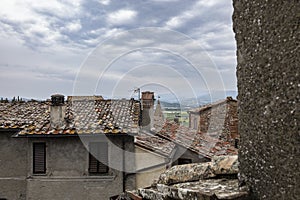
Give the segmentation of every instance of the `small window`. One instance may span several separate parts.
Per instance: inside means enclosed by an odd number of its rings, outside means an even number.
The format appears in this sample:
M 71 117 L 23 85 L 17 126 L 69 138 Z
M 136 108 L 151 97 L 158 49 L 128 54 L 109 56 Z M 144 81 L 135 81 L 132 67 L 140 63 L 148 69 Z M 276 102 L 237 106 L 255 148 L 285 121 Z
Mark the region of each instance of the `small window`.
M 33 173 L 36 174 L 45 174 L 46 172 L 46 144 L 44 143 L 33 143 Z
M 178 161 L 178 165 L 188 164 L 192 163 L 192 160 L 191 159 L 179 158 Z
M 107 168 L 108 158 L 108 144 L 104 142 L 93 142 L 89 144 L 89 173 L 100 174 L 109 172 L 108 171 L 108 166 Z
M 239 139 L 235 139 L 235 145 L 234 143 L 235 148 L 239 148 Z
M 197 130 L 198 129 L 198 125 L 197 120 L 195 117 L 193 124 L 193 129 Z

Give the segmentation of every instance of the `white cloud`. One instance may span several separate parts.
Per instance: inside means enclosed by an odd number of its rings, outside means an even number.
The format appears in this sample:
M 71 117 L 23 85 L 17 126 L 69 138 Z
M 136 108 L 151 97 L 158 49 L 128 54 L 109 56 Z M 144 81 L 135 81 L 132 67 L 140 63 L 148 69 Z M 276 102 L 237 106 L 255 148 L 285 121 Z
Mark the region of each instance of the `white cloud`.
M 66 29 L 70 32 L 75 32 L 79 31 L 82 27 L 81 22 L 80 24 L 80 20 L 76 20 L 78 21 L 74 21 L 72 22 L 67 24 Z
M 41 47 L 47 47 L 55 45 L 62 45 L 61 41 L 69 41 L 69 38 L 61 32 L 65 30 L 69 32 L 74 32 L 79 31 L 82 27 L 79 18 L 81 11 L 81 0 L 69 0 L 63 1 L 55 0 L 49 1 L 27 0 L 20 1 L 16 0 L 2 0 L 0 8 L 0 23 L 10 29 L 2 29 L 1 32 L 8 32 L 23 40 L 25 45 L 39 49 Z M 65 20 L 71 18 L 78 18 L 75 20 Z
M 9 19 L 13 21 L 17 21 L 22 22 L 27 21 L 36 21 L 37 17 L 41 17 L 40 12 L 51 14 L 58 17 L 67 18 L 71 17 L 77 14 L 79 14 L 80 10 L 80 6 L 81 0 L 76 0 L 72 1 L 68 0 L 64 1 L 54 0 L 49 1 L 29 0 L 21 0 L 23 1 L 15 0 L 1 0 L 0 15 L 6 19 Z
M 179 15 L 171 17 L 165 24 L 167 28 L 177 28 L 184 24 L 185 24 L 190 20 L 196 18 L 196 17 L 201 15 L 204 10 L 208 10 L 209 8 L 214 6 L 217 2 L 215 1 L 209 0 L 211 1 L 202 0 L 201 1 L 197 1 L 194 5 L 193 4 L 189 10 L 185 10 L 181 13 Z
M 8 19 L 12 21 L 27 21 L 34 18 L 36 16 L 28 6 L 27 7 L 26 1 L 22 1 L 6 0 L 2 0 L 1 3 L 0 11 L 0 15 L 2 19 Z
M 27 0 L 30 5 L 31 9 L 35 10 L 35 11 L 48 13 L 55 16 L 62 18 L 71 18 L 75 16 L 75 15 L 79 15 L 81 11 L 81 6 L 80 8 L 81 2 L 81 0 L 76 0 L 72 1 L 68 0 L 64 1 L 54 0 L 48 1 L 28 0 Z
M 99 0 L 99 3 L 103 5 L 109 5 L 111 1 L 109 0 Z
M 108 14 L 107 21 L 109 24 L 114 25 L 124 25 L 128 24 L 133 23 L 136 16 L 137 16 L 137 12 L 133 10 L 126 9 L 122 9 Z

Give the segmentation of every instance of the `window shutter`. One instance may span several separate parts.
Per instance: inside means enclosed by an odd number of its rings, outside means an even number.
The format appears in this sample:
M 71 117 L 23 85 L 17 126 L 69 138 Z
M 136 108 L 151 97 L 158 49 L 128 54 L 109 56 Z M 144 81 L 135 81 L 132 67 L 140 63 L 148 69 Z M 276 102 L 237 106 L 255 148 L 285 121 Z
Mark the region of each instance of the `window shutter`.
M 44 143 L 33 143 L 33 173 L 46 173 L 46 144 Z
M 99 152 L 99 162 L 100 160 L 98 167 L 99 174 L 100 173 L 107 173 L 108 171 L 108 166 L 107 168 L 108 160 L 108 147 L 107 143 L 100 143 L 101 147 L 100 145 Z
M 90 143 L 90 147 L 89 150 L 90 148 L 89 161 L 89 172 L 92 173 L 97 173 L 97 168 L 98 164 L 97 155 L 98 150 L 97 143 Z
M 90 149 L 89 160 L 89 172 L 92 173 L 107 173 L 108 171 L 108 166 L 107 168 L 108 160 L 108 147 L 107 143 L 103 142 L 94 142 L 89 144 Z

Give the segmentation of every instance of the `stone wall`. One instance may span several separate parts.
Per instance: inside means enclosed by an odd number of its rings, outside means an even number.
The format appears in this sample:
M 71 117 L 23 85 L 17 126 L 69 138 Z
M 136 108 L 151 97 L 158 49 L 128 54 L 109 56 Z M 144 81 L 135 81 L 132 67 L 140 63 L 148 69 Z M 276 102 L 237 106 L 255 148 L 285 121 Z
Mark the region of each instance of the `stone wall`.
M 110 168 L 108 174 L 98 175 L 93 175 L 88 173 L 89 154 L 82 141 L 86 144 L 89 142 L 101 142 L 105 136 L 101 135 L 93 135 L 79 138 L 75 136 L 65 137 L 48 137 L 16 138 L 11 136 L 17 132 L 12 132 L 0 129 L 0 198 L 24 200 L 27 199 L 42 199 L 46 200 L 59 199 L 109 199 L 109 197 L 122 193 L 124 189 L 135 189 L 135 176 L 127 177 L 125 182 L 123 182 L 124 172 L 116 170 L 126 168 L 126 170 L 133 171 L 135 166 L 135 159 L 129 154 L 125 154 L 122 150 L 123 145 L 127 152 L 134 152 L 133 136 L 119 136 L 117 135 L 107 136 L 110 141 L 108 144 L 108 153 L 110 166 L 114 166 L 116 169 Z M 46 142 L 46 174 L 40 175 L 32 174 L 32 155 L 32 142 Z M 120 148 L 114 148 L 116 144 Z
M 300 190 L 299 186 L 300 174 L 299 170 L 300 156 L 299 105 L 300 93 L 300 69 L 299 65 L 300 61 L 299 48 L 300 42 L 300 1 L 296 0 L 286 1 L 279 1 L 233 0 L 234 9 L 233 20 L 233 26 L 237 43 L 237 56 L 238 64 L 237 68 L 239 111 L 239 132 L 241 137 L 240 162 L 241 177 L 249 183 L 252 189 L 255 199 L 300 199 Z
M 213 158 L 211 162 L 187 164 L 175 166 L 167 170 L 160 175 L 159 179 L 148 188 L 140 188 L 135 192 L 130 193 L 135 195 L 133 199 L 166 200 L 211 200 L 250 200 L 249 195 L 249 190 L 247 186 L 239 187 L 237 176 L 239 163 L 238 162 L 238 156 L 218 156 Z

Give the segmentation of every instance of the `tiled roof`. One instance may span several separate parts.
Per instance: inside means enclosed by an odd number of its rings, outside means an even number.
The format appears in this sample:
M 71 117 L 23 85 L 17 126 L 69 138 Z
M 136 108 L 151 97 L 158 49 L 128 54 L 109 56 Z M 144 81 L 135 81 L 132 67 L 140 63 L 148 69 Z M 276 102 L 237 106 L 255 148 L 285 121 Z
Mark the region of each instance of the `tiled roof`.
M 96 95 L 94 96 L 68 96 L 67 101 L 85 101 L 89 100 L 87 101 L 96 100 L 103 100 L 105 99 L 101 96 L 96 96 Z
M 181 126 L 175 122 L 171 122 L 167 121 L 157 135 L 158 135 L 164 138 L 175 142 L 197 153 L 206 157 L 210 158 L 215 155 L 235 155 L 238 153 L 236 148 L 229 143 L 230 142 L 220 140 L 215 136 L 211 133 L 199 133 L 195 130 L 184 126 Z
M 134 134 L 138 132 L 139 110 L 139 103 L 134 100 L 78 100 L 74 101 L 68 101 L 66 104 L 66 109 L 64 122 L 61 127 L 52 128 L 50 121 L 50 102 L 28 102 L 22 103 L 18 102 L 10 103 L 0 103 L 0 128 L 13 129 L 22 129 L 19 133 L 19 135 L 35 134 L 83 134 L 106 133 L 132 133 Z
M 0 103 L 0 128 L 13 129 L 23 129 L 30 130 L 34 131 L 34 130 L 42 128 L 43 125 L 49 123 L 50 121 L 50 114 L 49 103 L 47 102 L 25 102 L 23 103 Z
M 198 108 L 193 109 L 188 111 L 188 112 L 195 113 L 203 112 L 203 111 L 219 105 L 220 105 L 231 101 L 236 102 L 238 101 L 236 100 L 231 97 L 227 97 L 226 99 L 220 100 L 210 104 L 206 104 Z
M 140 132 L 139 135 L 135 136 L 135 144 L 142 147 L 162 155 L 167 156 L 167 157 L 171 155 L 173 148 L 174 150 L 175 145 L 173 142 L 162 138 L 149 133 Z

